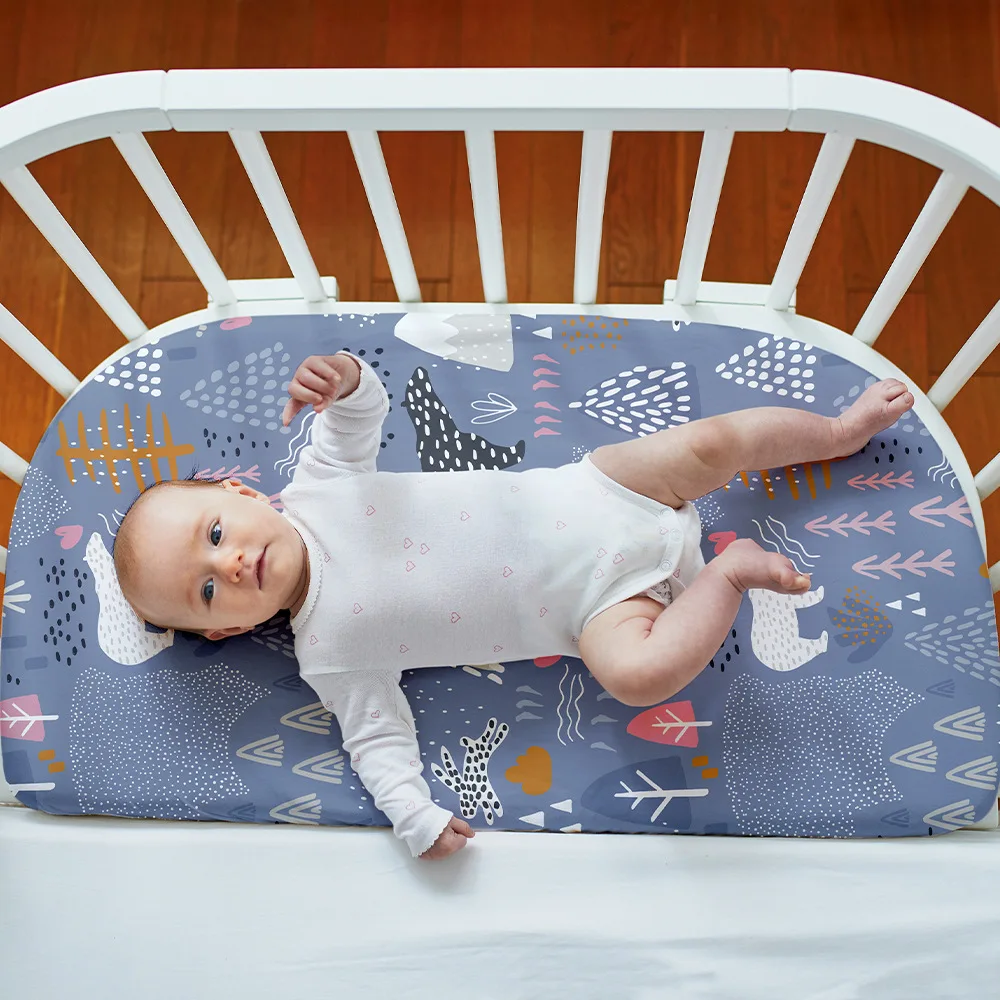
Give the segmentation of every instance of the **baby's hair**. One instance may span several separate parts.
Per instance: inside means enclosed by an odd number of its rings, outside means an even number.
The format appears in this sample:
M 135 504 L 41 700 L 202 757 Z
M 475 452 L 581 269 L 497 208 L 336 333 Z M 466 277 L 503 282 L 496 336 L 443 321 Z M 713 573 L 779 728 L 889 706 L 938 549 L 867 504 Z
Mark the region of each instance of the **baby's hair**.
M 119 525 L 113 544 L 112 553 L 116 572 L 123 594 L 140 616 L 145 617 L 135 607 L 128 591 L 133 590 L 132 584 L 137 564 L 132 526 L 135 521 L 134 513 L 148 502 L 149 497 L 169 487 L 184 488 L 211 486 L 217 486 L 224 480 L 209 478 L 198 478 L 196 465 L 185 478 L 160 481 L 140 492 L 129 505 Z

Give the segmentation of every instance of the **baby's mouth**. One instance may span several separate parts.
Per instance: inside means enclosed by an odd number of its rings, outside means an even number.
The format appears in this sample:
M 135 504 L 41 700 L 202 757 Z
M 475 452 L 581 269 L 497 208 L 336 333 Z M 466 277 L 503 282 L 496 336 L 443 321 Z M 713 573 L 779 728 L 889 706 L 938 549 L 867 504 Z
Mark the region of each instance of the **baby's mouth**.
M 267 548 L 266 545 L 258 559 L 256 566 L 256 576 L 259 589 L 262 589 L 264 574 L 264 567 Z

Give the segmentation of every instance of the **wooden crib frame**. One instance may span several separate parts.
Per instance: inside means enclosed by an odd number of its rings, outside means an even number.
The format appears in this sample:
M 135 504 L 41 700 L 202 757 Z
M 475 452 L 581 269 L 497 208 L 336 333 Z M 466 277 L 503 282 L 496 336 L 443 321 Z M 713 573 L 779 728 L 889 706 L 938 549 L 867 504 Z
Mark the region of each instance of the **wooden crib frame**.
M 260 133 L 274 131 L 347 131 L 400 303 L 408 310 L 435 312 L 602 312 L 733 325 L 801 339 L 838 353 L 879 376 L 907 377 L 872 347 L 969 187 L 1000 205 L 1000 129 L 968 111 L 921 92 L 877 79 L 801 69 L 677 69 L 196 70 L 132 72 L 82 80 L 29 96 L 0 109 L 0 181 L 126 339 L 120 353 L 175 331 L 237 315 L 399 311 L 397 304 L 338 301 L 336 279 L 319 275 Z M 206 290 L 207 308 L 148 329 L 30 173 L 30 163 L 53 152 L 111 137 Z M 940 176 L 857 326 L 851 334 L 795 313 L 795 289 L 856 141 L 860 139 L 906 153 L 939 168 Z M 595 306 L 607 182 L 613 131 L 702 131 L 703 139 L 677 277 L 664 283 L 664 305 Z M 583 132 L 572 304 L 508 303 L 494 133 L 507 130 Z M 465 132 L 485 302 L 424 304 L 379 141 L 379 130 Z M 819 133 L 825 136 L 770 285 L 704 282 L 702 275 L 734 132 L 787 130 Z M 168 130 L 229 132 L 294 278 L 227 279 L 142 133 Z M 963 486 L 984 548 L 986 540 L 981 502 L 1000 485 L 1000 455 L 974 474 L 941 413 L 1000 341 L 1000 306 L 998 301 L 926 394 L 913 386 L 917 413 L 943 448 Z M 66 399 L 76 391 L 80 381 L 10 312 L 0 304 L 0 338 Z M 82 842 L 126 827 L 128 822 L 72 818 Z M 28 463 L 0 442 L 0 471 L 21 484 Z M 242 842 L 251 836 L 298 837 L 300 832 L 266 828 L 235 833 Z M 652 838 L 631 838 L 633 857 L 653 858 Z M 593 838 L 570 838 L 592 846 L 566 849 L 597 861 Z M 58 840 L 41 818 L 16 822 Z M 191 836 L 190 824 L 176 824 L 173 843 Z M 1000 590 L 1000 560 L 989 569 L 992 589 Z M 506 845 L 532 839 L 495 834 Z M 6 567 L 6 550 L 0 547 L 0 572 Z

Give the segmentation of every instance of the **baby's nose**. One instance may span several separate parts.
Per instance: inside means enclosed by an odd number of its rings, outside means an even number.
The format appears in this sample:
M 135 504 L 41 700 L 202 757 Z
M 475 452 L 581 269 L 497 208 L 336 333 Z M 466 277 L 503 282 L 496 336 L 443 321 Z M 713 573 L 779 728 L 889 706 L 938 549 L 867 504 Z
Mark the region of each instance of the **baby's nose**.
M 244 553 L 240 550 L 233 550 L 229 555 L 225 562 L 224 571 L 225 577 L 232 583 L 240 583 L 244 569 Z

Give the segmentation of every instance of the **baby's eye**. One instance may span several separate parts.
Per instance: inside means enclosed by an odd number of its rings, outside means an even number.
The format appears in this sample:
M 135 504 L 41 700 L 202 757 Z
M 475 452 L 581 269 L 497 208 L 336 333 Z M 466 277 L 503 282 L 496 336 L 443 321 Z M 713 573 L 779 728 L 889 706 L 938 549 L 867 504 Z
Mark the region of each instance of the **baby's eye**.
M 209 535 L 211 543 L 216 546 L 221 543 L 222 532 L 220 524 L 217 522 L 212 525 L 210 531 L 210 535 Z
M 214 596 L 214 580 L 207 580 L 203 587 L 202 593 L 203 599 L 207 602 L 211 602 Z

